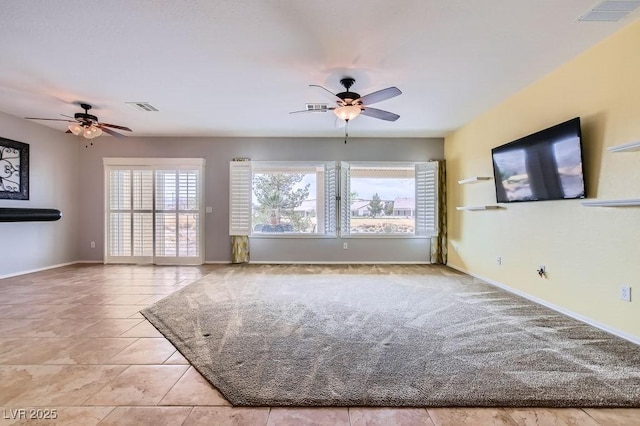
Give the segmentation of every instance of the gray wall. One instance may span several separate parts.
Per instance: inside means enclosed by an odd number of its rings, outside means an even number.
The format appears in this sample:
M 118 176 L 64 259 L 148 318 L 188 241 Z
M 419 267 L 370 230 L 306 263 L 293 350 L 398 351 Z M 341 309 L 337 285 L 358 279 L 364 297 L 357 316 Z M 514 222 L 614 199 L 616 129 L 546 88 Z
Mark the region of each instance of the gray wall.
M 246 157 L 253 160 L 308 161 L 332 160 L 341 161 L 422 161 L 444 158 L 443 140 L 439 138 L 428 139 L 424 138 L 388 139 L 353 138 L 345 145 L 342 138 L 130 138 L 121 141 L 111 137 L 102 137 L 94 140 L 94 146 L 80 151 L 79 180 L 80 217 L 79 226 L 79 259 L 102 261 L 104 241 L 104 182 L 102 158 L 109 157 L 205 158 L 205 206 L 213 206 L 213 212 L 205 216 L 205 260 L 212 262 L 229 262 L 231 258 L 228 230 L 229 195 L 229 162 L 235 157 Z M 368 239 L 344 238 L 349 245 L 349 250 L 342 250 L 342 239 L 274 238 L 252 238 L 251 243 L 251 261 L 347 262 L 385 261 L 408 262 L 428 261 L 428 240 L 388 238 Z M 96 249 L 89 248 L 92 241 L 96 242 Z
M 76 261 L 78 257 L 77 248 L 78 201 L 78 160 L 79 142 L 76 138 L 59 131 L 0 112 L 0 136 L 9 139 L 30 144 L 30 200 L 0 200 L 0 207 L 41 208 L 53 208 L 61 210 L 63 215 L 61 220 L 53 222 L 10 222 L 0 223 L 0 277 L 7 276 Z

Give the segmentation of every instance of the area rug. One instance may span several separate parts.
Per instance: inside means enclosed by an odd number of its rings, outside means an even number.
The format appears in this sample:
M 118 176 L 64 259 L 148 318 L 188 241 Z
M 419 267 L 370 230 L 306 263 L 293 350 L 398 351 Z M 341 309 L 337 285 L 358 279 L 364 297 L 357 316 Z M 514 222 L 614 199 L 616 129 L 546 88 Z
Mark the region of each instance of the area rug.
M 209 275 L 141 312 L 235 406 L 384 406 L 443 407 L 460 406 L 543 407 L 640 407 L 640 347 L 444 266 L 284 266 L 249 265 L 220 267 Z

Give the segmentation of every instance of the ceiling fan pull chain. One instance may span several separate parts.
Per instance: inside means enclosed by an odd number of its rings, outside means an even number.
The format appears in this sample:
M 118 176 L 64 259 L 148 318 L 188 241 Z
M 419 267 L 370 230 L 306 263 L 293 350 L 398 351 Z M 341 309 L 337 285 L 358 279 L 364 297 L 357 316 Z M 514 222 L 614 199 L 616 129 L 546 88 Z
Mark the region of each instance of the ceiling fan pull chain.
M 345 138 L 344 143 L 347 144 L 348 134 L 348 130 L 349 120 L 346 120 L 345 131 Z

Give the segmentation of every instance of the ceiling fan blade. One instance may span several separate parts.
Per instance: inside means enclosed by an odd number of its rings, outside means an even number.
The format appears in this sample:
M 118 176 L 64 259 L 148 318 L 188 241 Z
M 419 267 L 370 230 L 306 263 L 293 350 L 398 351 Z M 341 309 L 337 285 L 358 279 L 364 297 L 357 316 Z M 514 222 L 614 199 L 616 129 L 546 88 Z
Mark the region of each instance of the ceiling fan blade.
M 60 114 L 61 116 L 70 118 L 75 119 L 75 117 L 64 114 Z
M 331 99 L 334 100 L 336 100 L 342 102 L 342 99 L 332 92 L 324 87 L 319 85 L 311 84 L 310 87 L 315 87 L 319 88 L 323 90 L 327 93 L 331 95 Z
M 41 118 L 29 117 L 25 117 L 25 119 L 36 120 L 56 121 L 69 122 L 75 123 L 78 121 L 74 120 L 59 119 Z
M 396 87 L 388 87 L 390 88 L 383 89 L 369 94 L 361 97 L 358 101 L 365 105 L 369 105 L 392 98 L 403 93 Z
M 107 123 L 100 122 L 99 125 L 100 126 L 110 127 L 113 128 L 121 130 L 130 131 L 130 132 L 132 131 L 130 128 L 122 126 L 115 125 Z
M 289 112 L 289 114 L 306 113 L 311 113 L 326 112 L 331 111 L 336 109 L 335 107 L 332 107 L 324 109 L 320 109 L 302 110 Z
M 108 134 L 120 139 L 125 139 L 128 138 L 124 135 L 118 133 L 106 127 L 103 127 L 103 124 L 101 123 L 96 126 L 98 127 L 103 131 Z
M 400 116 L 394 113 L 374 108 L 366 107 L 363 107 L 360 114 L 387 121 L 396 121 Z

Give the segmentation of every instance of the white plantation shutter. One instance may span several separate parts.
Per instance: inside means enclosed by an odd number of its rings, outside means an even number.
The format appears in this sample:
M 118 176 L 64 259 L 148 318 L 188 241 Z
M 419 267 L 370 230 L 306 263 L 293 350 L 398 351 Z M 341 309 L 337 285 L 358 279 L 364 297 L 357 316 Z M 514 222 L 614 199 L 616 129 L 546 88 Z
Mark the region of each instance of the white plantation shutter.
M 201 216 L 200 207 L 201 203 L 200 194 L 200 170 L 180 170 L 156 170 L 155 213 L 155 229 L 156 237 L 155 252 L 157 257 L 173 258 L 200 257 L 200 222 Z
M 204 160 L 200 159 L 104 159 L 105 166 L 106 200 L 106 242 L 105 263 L 201 264 L 204 258 L 202 241 L 203 229 L 201 222 L 204 206 L 202 201 Z M 172 167 L 167 169 L 169 163 Z
M 349 235 L 350 231 L 350 222 L 351 212 L 350 208 L 351 204 L 350 195 L 350 164 L 347 162 L 341 162 L 340 173 L 340 200 L 341 222 L 341 226 L 340 231 L 341 235 Z
M 335 162 L 327 162 L 325 165 L 324 180 L 324 233 L 330 235 L 336 233 L 337 219 L 336 217 L 337 213 L 337 166 Z
M 234 236 L 247 236 L 251 234 L 251 214 L 252 192 L 252 170 L 250 161 L 232 161 L 230 164 L 230 203 L 229 226 L 229 235 Z
M 110 170 L 106 176 L 111 190 L 108 197 L 109 208 L 108 215 L 109 222 L 106 233 L 110 236 L 107 248 L 108 255 L 113 256 L 131 256 L 131 250 L 131 170 Z
M 109 206 L 107 231 L 108 235 L 107 256 L 114 257 L 136 257 L 137 262 L 150 262 L 153 255 L 152 202 L 153 175 L 151 170 L 111 169 L 108 174 L 108 181 L 110 189 L 108 199 Z
M 428 236 L 430 237 L 437 236 L 438 229 L 437 216 L 437 199 L 438 195 L 437 190 L 437 162 L 430 162 L 426 163 L 417 163 L 415 166 L 416 207 L 416 228 L 415 235 L 420 236 Z
M 132 193 L 133 213 L 132 217 L 133 221 L 132 226 L 132 255 L 140 257 L 153 257 L 153 170 L 132 170 Z

